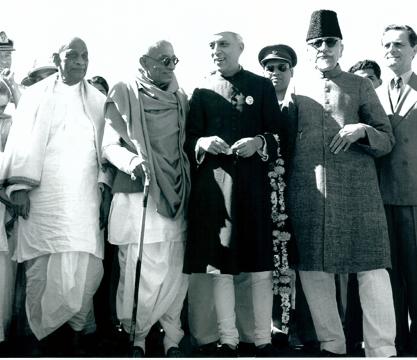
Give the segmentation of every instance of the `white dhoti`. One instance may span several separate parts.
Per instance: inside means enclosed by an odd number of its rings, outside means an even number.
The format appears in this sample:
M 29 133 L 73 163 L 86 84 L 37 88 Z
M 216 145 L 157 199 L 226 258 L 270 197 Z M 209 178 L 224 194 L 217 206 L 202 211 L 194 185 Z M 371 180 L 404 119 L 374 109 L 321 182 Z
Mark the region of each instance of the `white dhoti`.
M 174 220 L 162 216 L 157 213 L 153 200 L 149 196 L 141 269 L 138 303 L 137 321 L 134 344 L 145 349 L 145 339 L 152 325 L 159 321 L 165 332 L 164 343 L 165 352 L 171 347 L 177 347 L 183 336 L 180 320 L 180 316 L 188 286 L 188 275 L 182 274 L 185 243 L 186 226 L 184 218 Z M 124 327 L 125 331 L 130 332 L 133 304 L 133 298 L 139 235 L 141 223 L 143 193 L 126 194 L 122 193 L 116 193 L 113 199 L 110 215 L 109 226 L 109 241 L 119 246 L 120 279 L 117 294 L 116 305 L 118 317 Z
M 26 310 L 31 329 L 38 339 L 42 339 L 57 329 L 65 323 L 69 324 L 73 330 L 88 333 L 95 332 L 95 322 L 93 308 L 93 297 L 100 283 L 103 273 L 102 260 L 88 253 L 76 252 L 68 252 L 41 256 L 25 262 L 27 283 L 26 290 Z
M 188 276 L 182 273 L 184 250 L 184 242 L 158 242 L 160 243 L 144 244 L 141 269 L 135 339 L 134 344 L 145 349 L 145 339 L 152 325 L 159 321 L 165 332 L 164 343 L 165 351 L 174 346 L 177 347 L 183 336 L 180 320 L 180 316 L 188 285 Z M 116 306 L 118 316 L 127 332 L 130 331 L 132 313 L 136 263 L 138 244 L 124 245 L 119 247 L 120 278 L 117 294 Z

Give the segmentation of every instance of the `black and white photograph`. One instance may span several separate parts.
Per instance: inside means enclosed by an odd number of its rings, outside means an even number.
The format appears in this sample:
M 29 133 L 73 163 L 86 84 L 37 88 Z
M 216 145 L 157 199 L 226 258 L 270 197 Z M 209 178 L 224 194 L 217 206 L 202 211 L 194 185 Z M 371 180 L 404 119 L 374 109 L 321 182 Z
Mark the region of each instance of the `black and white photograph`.
M 417 357 L 417 59 L 417 20 L 414 0 L 369 2 L 361 1 L 193 0 L 69 0 L 12 0 L 1 4 L 0 41 L 0 358 L 300 358 Z

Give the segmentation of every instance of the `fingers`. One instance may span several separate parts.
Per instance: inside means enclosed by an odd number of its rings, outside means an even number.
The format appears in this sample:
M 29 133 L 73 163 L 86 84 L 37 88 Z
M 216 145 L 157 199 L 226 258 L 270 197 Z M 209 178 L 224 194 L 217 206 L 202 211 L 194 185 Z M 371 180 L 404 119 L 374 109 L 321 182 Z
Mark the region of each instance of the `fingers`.
M 254 139 L 255 138 L 244 138 L 235 142 L 231 147 L 232 150 L 237 156 L 245 158 L 252 156 L 257 150 L 256 147 L 256 143 Z
M 217 153 L 225 153 L 228 151 L 229 147 L 229 145 L 222 139 L 216 136 L 212 144 L 213 144 L 214 148 L 216 149 Z
M 222 154 L 226 154 L 229 150 L 230 148 L 229 146 L 224 140 L 217 136 L 212 136 L 214 137 L 209 137 L 204 139 L 202 146 L 203 149 L 207 152 L 214 155 Z
M 347 151 L 349 148 L 351 144 L 352 143 L 347 142 L 349 143 L 345 143 L 347 144 L 343 147 L 343 151 Z
M 337 154 L 342 150 L 346 151 L 350 144 L 347 140 L 336 135 L 336 137 L 334 138 L 330 147 L 330 151 L 335 154 Z
M 331 151 L 334 151 L 332 150 L 337 142 L 341 140 L 339 133 L 335 135 L 332 140 L 329 146 Z
M 14 205 L 14 207 L 15 211 L 18 216 L 22 216 L 25 219 L 27 219 L 29 215 L 30 207 L 30 202 L 29 197 L 27 192 L 23 190 L 19 190 L 14 192 L 13 192 L 11 196 L 11 200 Z
M 22 216 L 24 219 L 28 219 L 29 215 L 30 205 L 29 201 L 27 204 L 23 204 L 19 205 L 16 206 L 16 212 L 18 216 Z
M 341 150 L 346 151 L 348 150 L 352 142 L 350 135 L 345 132 L 343 128 L 339 131 L 339 133 L 335 135 L 331 142 L 329 146 L 331 152 L 335 154 L 338 154 Z

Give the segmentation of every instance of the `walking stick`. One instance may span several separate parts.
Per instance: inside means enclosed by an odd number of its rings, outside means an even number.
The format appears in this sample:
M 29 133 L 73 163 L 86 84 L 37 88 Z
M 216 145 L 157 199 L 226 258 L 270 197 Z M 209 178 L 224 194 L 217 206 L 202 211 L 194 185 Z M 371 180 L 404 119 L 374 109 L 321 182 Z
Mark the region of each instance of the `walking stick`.
M 148 176 L 145 176 L 144 190 L 142 212 L 142 217 L 140 234 L 139 241 L 139 246 L 137 259 L 136 264 L 135 279 L 134 294 L 132 314 L 130 333 L 130 341 L 132 352 L 133 352 L 134 343 L 137 318 L 137 309 L 139 293 L 139 289 L 141 270 L 144 236 L 146 215 L 147 204 L 149 191 L 149 186 L 150 180 Z

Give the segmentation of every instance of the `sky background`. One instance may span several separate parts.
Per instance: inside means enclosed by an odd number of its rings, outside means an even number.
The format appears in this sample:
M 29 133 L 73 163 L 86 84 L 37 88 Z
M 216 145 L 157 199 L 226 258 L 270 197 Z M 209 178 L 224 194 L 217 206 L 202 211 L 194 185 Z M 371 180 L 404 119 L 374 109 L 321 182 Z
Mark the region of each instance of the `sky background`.
M 340 64 L 346 70 L 357 61 L 367 58 L 375 60 L 382 66 L 383 78 L 391 74 L 383 66 L 380 39 L 384 26 L 393 23 L 402 23 L 410 25 L 417 31 L 416 0 L 383 0 L 379 1 L 353 0 L 293 0 L 289 1 L 271 0 L 248 1 L 244 0 L 96 0 L 74 0 L 70 1 L 52 0 L 3 0 L 2 5 L 2 17 L 0 26 L 15 43 L 16 50 L 13 54 L 13 70 L 18 81 L 25 77 L 35 59 L 46 59 L 64 39 L 74 36 L 82 37 L 88 45 L 90 62 L 87 76 L 101 75 L 107 79 L 110 85 L 135 73 L 142 47 L 156 40 L 165 39 L 171 41 L 179 61 L 176 72 L 180 85 L 189 93 L 212 68 L 207 38 L 213 33 L 228 30 L 240 33 L 245 41 L 245 49 L 241 57 L 241 63 L 245 69 L 261 74 L 262 70 L 257 60 L 258 50 L 267 45 L 281 43 L 287 44 L 294 48 L 299 58 L 299 63 L 294 71 L 299 77 L 309 65 L 306 58 L 305 39 L 311 13 L 319 9 L 329 9 L 337 11 L 345 48 Z

